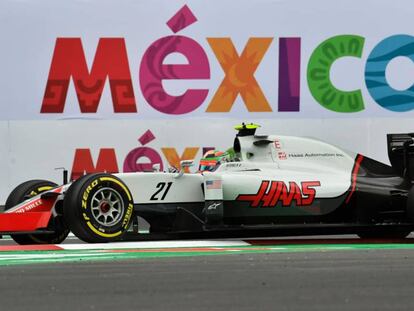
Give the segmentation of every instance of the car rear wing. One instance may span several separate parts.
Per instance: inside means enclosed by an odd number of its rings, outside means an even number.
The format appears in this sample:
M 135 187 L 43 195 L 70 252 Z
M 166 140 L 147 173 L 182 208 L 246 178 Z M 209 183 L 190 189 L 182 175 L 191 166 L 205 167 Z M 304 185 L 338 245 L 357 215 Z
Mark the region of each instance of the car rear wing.
M 387 134 L 388 155 L 392 166 L 396 173 L 405 178 L 411 181 L 414 177 L 414 133 L 407 133 L 405 134 Z

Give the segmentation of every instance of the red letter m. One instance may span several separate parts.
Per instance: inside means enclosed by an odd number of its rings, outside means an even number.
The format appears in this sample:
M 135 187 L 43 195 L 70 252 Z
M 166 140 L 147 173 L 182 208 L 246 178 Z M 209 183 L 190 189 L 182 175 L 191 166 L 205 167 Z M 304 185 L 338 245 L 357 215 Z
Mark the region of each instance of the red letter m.
M 100 38 L 94 59 L 90 72 L 88 69 L 83 48 L 82 43 L 80 38 L 57 38 L 50 70 L 42 105 L 41 113 L 63 113 L 70 79 L 72 76 L 81 112 L 84 113 L 96 113 L 103 90 L 106 77 L 109 77 L 109 81 L 113 104 L 114 112 L 137 112 L 125 43 L 124 38 Z
M 72 169 L 71 176 L 71 180 L 75 180 L 80 177 L 86 173 L 104 172 L 111 173 L 119 173 L 115 151 L 115 150 L 111 148 L 104 148 L 100 150 L 96 166 L 94 165 L 90 149 L 76 149 Z

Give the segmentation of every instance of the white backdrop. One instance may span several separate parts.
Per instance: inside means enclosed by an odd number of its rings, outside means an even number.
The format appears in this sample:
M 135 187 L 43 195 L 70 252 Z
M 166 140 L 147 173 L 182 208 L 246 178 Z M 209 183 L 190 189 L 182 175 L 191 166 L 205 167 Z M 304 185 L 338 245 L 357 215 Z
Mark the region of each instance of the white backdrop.
M 132 149 L 141 146 L 137 139 L 149 129 L 156 138 L 146 146 L 156 150 L 167 167 L 168 162 L 161 148 L 173 147 L 180 156 L 185 148 L 198 146 L 197 159 L 201 156 L 201 147 L 225 148 L 232 144 L 234 132 L 230 127 L 242 121 L 257 122 L 263 126 L 261 133 L 314 136 L 351 150 L 363 153 L 387 163 L 385 134 L 389 132 L 414 132 L 413 111 L 396 112 L 382 107 L 372 98 L 366 85 L 365 66 L 370 54 L 379 43 L 389 37 L 397 35 L 414 35 L 412 20 L 414 5 L 411 1 L 351 0 L 338 2 L 318 0 L 268 0 L 208 1 L 194 1 L 142 0 L 103 1 L 93 0 L 62 1 L 2 0 L 0 5 L 0 165 L 3 179 L 0 184 L 0 204 L 4 202 L 11 189 L 25 179 L 44 178 L 60 182 L 60 172 L 54 171 L 54 167 L 72 168 L 76 149 L 88 147 L 95 163 L 101 148 L 114 148 L 119 169 L 122 170 L 125 157 Z M 69 85 L 64 111 L 60 113 L 40 113 L 57 38 L 81 38 L 87 65 L 91 68 L 100 38 L 124 38 L 137 109 L 137 113 L 114 113 L 109 82 L 105 82 L 97 113 L 81 113 L 73 81 Z M 176 96 L 183 94 L 188 89 L 206 89 L 209 93 L 197 109 L 184 114 L 170 114 L 159 112 L 150 105 L 141 88 L 139 72 L 144 53 L 153 42 L 163 37 L 174 35 L 165 23 L 185 5 L 189 7 L 198 21 L 175 34 L 190 38 L 199 44 L 207 56 L 210 73 L 209 79 L 163 80 L 165 93 Z M 206 112 L 225 74 L 207 38 L 230 38 L 240 56 L 249 38 L 269 37 L 273 39 L 259 64 L 254 75 L 271 108 L 272 112 L 249 112 L 240 94 L 229 112 Z M 342 113 L 325 109 L 311 94 L 307 77 L 308 62 L 315 49 L 328 38 L 351 34 L 365 38 L 361 57 L 342 57 L 335 61 L 328 75 L 336 88 L 345 91 L 360 90 L 365 106 L 363 110 L 352 113 Z M 280 37 L 300 37 L 300 111 L 287 112 L 278 111 Z M 386 80 L 396 91 L 412 88 L 414 81 L 414 63 L 407 57 L 395 57 L 386 68 Z M 174 52 L 164 63 L 187 63 L 186 58 Z M 412 46 L 409 54 L 414 55 Z

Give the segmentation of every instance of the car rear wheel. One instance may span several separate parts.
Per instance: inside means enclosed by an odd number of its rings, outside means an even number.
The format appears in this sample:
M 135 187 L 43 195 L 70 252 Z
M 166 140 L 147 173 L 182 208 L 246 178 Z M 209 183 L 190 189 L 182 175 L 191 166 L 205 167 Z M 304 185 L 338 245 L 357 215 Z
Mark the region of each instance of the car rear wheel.
M 65 196 L 63 209 L 65 219 L 73 233 L 80 239 L 86 242 L 94 243 L 115 241 L 121 239 L 129 227 L 132 219 L 133 211 L 133 202 L 131 193 L 123 182 L 114 175 L 100 173 L 96 174 L 86 175 L 74 182 L 68 190 Z
M 50 229 L 54 231 L 54 233 L 25 234 L 12 234 L 11 236 L 14 241 L 21 245 L 34 244 L 58 244 L 64 241 L 69 233 L 69 229 L 64 222 L 62 216 L 57 216 L 52 219 L 52 223 L 50 225 Z M 41 193 L 57 187 L 56 183 L 44 180 L 31 180 L 21 184 L 14 189 L 8 197 L 5 204 L 5 212 L 22 202 Z

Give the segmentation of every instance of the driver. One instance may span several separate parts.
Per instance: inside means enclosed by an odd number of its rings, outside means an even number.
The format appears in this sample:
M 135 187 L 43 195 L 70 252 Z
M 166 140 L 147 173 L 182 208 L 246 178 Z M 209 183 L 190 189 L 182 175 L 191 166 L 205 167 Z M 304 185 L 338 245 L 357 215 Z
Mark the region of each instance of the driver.
M 232 158 L 232 153 L 230 149 L 225 152 L 220 151 L 216 150 L 210 150 L 206 152 L 200 160 L 199 171 L 199 172 L 210 171 L 210 172 L 214 171 L 219 167 L 221 163 L 228 162 L 230 162 Z

